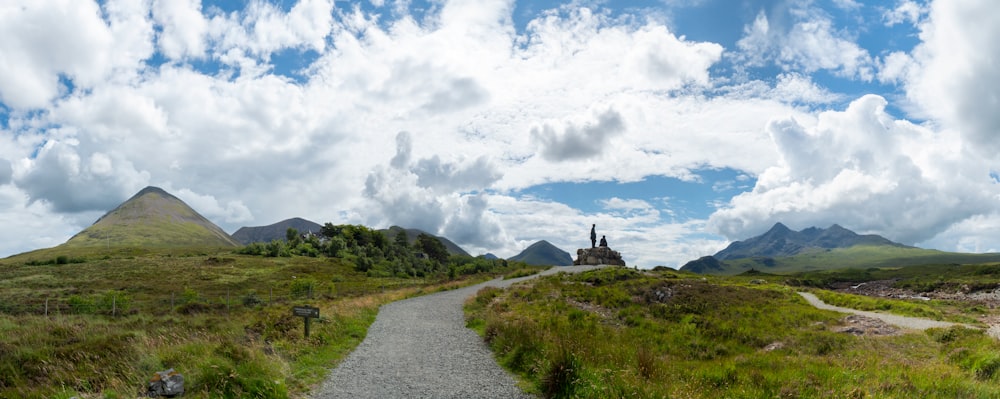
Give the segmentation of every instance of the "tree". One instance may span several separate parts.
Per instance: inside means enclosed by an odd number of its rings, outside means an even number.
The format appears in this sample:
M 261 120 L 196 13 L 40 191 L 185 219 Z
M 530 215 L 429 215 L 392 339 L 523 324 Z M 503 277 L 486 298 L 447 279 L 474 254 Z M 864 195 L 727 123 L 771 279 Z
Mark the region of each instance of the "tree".
M 418 249 L 427 254 L 429 258 L 435 260 L 441 264 L 446 264 L 449 258 L 449 254 L 445 246 L 435 237 L 425 233 L 421 233 L 417 237 L 415 245 Z
M 297 229 L 290 227 L 286 231 L 286 241 L 288 242 L 288 246 L 292 248 L 297 247 L 300 242 L 301 242 L 301 238 L 299 233 Z
M 399 230 L 394 238 L 394 244 L 399 247 L 404 248 L 408 248 L 409 244 L 407 236 L 405 230 Z

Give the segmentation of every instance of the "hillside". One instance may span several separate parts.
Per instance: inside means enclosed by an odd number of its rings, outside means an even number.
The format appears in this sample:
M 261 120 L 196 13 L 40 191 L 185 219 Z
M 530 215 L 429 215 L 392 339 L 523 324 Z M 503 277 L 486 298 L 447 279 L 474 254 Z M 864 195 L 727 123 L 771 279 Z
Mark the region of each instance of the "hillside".
M 194 210 L 178 198 L 157 187 L 147 187 L 97 220 L 94 224 L 75 235 L 61 246 L 74 248 L 81 247 L 142 247 L 146 246 L 157 247 L 199 246 L 214 247 L 239 246 L 239 244 L 220 228 Z
M 434 235 L 418 229 L 408 229 L 397 226 L 391 226 L 391 228 L 379 230 L 381 232 L 390 240 L 394 239 L 399 232 L 404 232 L 407 236 L 407 241 L 412 245 L 416 240 L 417 236 L 422 233 L 430 235 Z M 459 246 L 445 237 L 435 236 L 445 247 L 451 255 L 472 256 Z
M 242 244 L 245 245 L 255 242 L 261 242 L 266 243 L 275 240 L 286 240 L 286 231 L 290 228 L 295 229 L 301 233 L 310 232 L 318 235 L 322 226 L 314 222 L 304 219 L 296 217 L 265 226 L 247 227 L 242 227 L 232 234 L 232 238 Z
M 514 261 L 521 261 L 530 265 L 545 265 L 564 266 L 573 264 L 573 259 L 569 253 L 558 248 L 547 241 L 543 240 L 533 244 L 517 255 L 508 259 Z
M 792 256 L 804 253 L 839 248 L 847 248 L 859 245 L 872 246 L 908 247 L 902 244 L 896 243 L 877 235 L 861 235 L 835 224 L 826 229 L 811 227 L 797 232 L 790 229 L 781 223 L 776 223 L 771 229 L 762 235 L 731 243 L 728 247 L 713 256 L 719 260 L 726 260 L 757 257 L 779 257 Z

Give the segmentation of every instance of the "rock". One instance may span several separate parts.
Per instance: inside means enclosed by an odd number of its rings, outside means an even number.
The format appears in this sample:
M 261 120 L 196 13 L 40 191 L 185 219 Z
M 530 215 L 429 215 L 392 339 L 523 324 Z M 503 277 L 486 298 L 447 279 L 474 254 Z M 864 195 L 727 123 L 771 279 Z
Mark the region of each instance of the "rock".
M 578 249 L 577 254 L 577 258 L 574 262 L 574 265 L 609 265 L 626 266 L 626 265 L 619 252 L 613 250 L 608 247 L 596 247 L 594 248 L 586 248 Z
M 172 368 L 165 371 L 156 372 L 150 380 L 147 395 L 149 397 L 160 397 L 158 396 L 173 397 L 184 394 L 184 377 Z

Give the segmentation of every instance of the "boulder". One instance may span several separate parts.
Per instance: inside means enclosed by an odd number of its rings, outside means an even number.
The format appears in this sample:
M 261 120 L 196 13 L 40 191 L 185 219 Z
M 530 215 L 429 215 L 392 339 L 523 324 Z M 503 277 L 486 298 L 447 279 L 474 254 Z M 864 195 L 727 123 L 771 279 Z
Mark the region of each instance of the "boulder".
M 574 262 L 574 265 L 607 265 L 626 266 L 626 265 L 619 252 L 613 250 L 608 247 L 596 247 L 594 248 L 586 248 L 578 249 L 577 254 L 577 258 Z
M 165 371 L 156 372 L 150 380 L 147 393 L 147 397 L 158 397 L 162 396 L 169 397 L 175 397 L 184 394 L 184 377 L 172 368 Z

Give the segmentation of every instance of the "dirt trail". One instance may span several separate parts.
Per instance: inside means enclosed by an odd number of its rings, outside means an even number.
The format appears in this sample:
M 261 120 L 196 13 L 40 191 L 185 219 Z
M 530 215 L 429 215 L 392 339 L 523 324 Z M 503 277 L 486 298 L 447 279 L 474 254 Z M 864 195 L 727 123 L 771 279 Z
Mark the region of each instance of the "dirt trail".
M 852 309 L 830 305 L 823 302 L 812 293 L 802 292 L 797 293 L 804 298 L 812 305 L 820 309 L 829 310 L 845 313 L 849 313 L 878 319 L 890 324 L 901 328 L 923 330 L 931 328 L 945 328 L 957 325 L 962 325 L 971 328 L 975 328 L 964 324 L 932 320 L 928 319 L 904 316 Z

